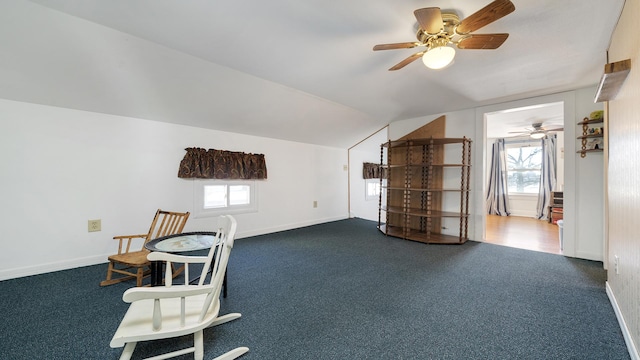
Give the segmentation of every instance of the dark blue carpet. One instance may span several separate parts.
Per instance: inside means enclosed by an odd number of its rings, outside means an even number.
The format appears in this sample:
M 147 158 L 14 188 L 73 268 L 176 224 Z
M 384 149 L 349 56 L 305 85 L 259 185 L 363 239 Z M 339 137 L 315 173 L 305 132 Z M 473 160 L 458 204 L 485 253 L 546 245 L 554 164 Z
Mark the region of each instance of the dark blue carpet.
M 238 346 L 248 346 L 251 351 L 241 359 L 630 359 L 624 341 L 604 288 L 606 273 L 600 263 L 470 241 L 463 245 L 429 245 L 383 236 L 372 221 L 348 219 L 304 228 L 237 240 L 229 265 L 229 297 L 223 300 L 221 313 L 242 312 L 242 319 L 205 331 L 205 359 L 210 359 Z M 109 341 L 127 307 L 120 296 L 132 284 L 128 283 L 101 288 L 97 285 L 105 277 L 106 265 L 93 266 L 0 282 L 0 304 L 2 331 L 0 359 L 118 359 L 121 349 L 109 348 Z M 188 344 L 192 338 L 181 338 L 139 345 L 133 359 L 137 359 Z

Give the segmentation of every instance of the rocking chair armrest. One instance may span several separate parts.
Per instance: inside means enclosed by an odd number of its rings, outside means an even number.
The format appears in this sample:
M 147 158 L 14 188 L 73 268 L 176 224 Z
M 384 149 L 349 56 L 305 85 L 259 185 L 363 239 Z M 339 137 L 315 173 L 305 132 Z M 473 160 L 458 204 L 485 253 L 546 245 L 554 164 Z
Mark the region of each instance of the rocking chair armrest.
M 126 235 L 114 236 L 113 239 L 116 240 L 128 239 L 139 238 L 145 238 L 149 235 L 147 234 L 138 234 L 134 235 Z
M 129 253 L 134 239 L 138 238 L 145 239 L 147 238 L 148 234 L 138 234 L 136 235 L 128 235 L 114 236 L 113 239 L 119 241 L 118 246 L 118 254 Z
M 212 292 L 212 286 L 182 285 L 178 286 L 166 287 L 141 287 L 131 288 L 125 291 L 122 298 L 124 302 L 130 303 L 141 300 L 150 299 L 178 298 L 204 294 Z
M 165 261 L 177 263 L 204 263 L 208 260 L 206 256 L 189 256 L 160 252 L 152 252 L 147 255 L 147 259 L 151 261 Z

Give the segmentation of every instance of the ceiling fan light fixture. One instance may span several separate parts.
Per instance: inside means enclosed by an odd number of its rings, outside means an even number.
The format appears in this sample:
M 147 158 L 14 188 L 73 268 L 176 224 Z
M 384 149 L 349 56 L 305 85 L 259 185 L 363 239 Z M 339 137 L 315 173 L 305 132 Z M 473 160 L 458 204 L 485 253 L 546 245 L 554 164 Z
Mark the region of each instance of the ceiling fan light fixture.
M 455 56 L 455 51 L 452 47 L 446 46 L 437 46 L 439 47 L 432 48 L 425 52 L 422 58 L 424 65 L 431 69 L 435 69 L 435 70 L 444 68 L 450 64 L 453 60 Z
M 543 132 L 534 132 L 530 134 L 530 137 L 534 139 L 540 139 L 544 137 L 545 135 L 545 133 Z

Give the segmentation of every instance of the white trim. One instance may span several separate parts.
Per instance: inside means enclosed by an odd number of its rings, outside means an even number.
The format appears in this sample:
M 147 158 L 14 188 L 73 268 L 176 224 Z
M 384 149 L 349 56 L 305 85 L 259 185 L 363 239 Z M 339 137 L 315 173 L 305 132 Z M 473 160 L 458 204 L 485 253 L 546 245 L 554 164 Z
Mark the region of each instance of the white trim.
M 625 340 L 629 354 L 632 360 L 640 360 L 640 355 L 633 341 L 632 337 L 619 307 L 612 289 L 611 288 L 608 281 L 605 284 L 607 294 L 611 303 Z
M 282 231 L 300 228 L 335 221 L 347 219 L 350 217 L 346 214 L 345 216 L 333 217 L 326 218 L 309 221 L 300 222 L 281 225 L 273 227 L 259 229 L 245 232 L 237 233 L 235 238 L 239 239 L 247 237 L 262 235 Z
M 107 259 L 112 253 L 88 257 L 75 259 L 67 261 L 54 262 L 41 265 L 10 269 L 0 271 L 0 281 L 29 276 L 38 275 L 51 272 L 72 269 L 80 267 L 104 264 L 105 277 L 106 275 Z M 340 216 L 287 224 L 278 226 L 237 233 L 235 238 L 240 239 L 246 237 L 256 236 L 315 225 L 340 220 L 348 219 L 348 216 Z
M 43 264 L 39 264 L 35 266 L 31 266 L 4 270 L 0 271 L 0 281 L 16 278 L 37 275 L 50 272 L 59 271 L 105 263 L 105 277 L 106 275 L 106 267 L 107 257 L 112 254 L 105 254 L 103 255 L 93 256 L 89 257 L 73 259 L 69 261 L 62 261 Z

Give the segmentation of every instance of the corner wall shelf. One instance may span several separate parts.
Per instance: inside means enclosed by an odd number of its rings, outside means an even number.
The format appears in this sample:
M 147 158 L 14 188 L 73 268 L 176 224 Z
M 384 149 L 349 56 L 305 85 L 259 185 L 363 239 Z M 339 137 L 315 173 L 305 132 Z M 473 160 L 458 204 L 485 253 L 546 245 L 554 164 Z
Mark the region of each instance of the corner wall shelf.
M 631 68 L 631 60 L 629 59 L 606 64 L 604 68 L 604 73 L 599 84 L 594 101 L 595 103 L 612 100 L 617 94 L 620 88 L 624 82 Z
M 590 133 L 589 131 L 590 125 L 599 123 L 603 123 L 603 118 L 594 119 L 584 118 L 583 121 L 579 122 L 578 125 L 582 125 L 583 131 L 583 135 L 576 138 L 581 141 L 581 150 L 576 151 L 581 155 L 582 158 L 586 157 L 586 153 L 591 152 L 603 152 L 603 144 L 602 140 L 604 133 L 604 128 L 599 128 L 600 130 L 596 133 Z M 592 144 L 588 144 L 591 140 Z

